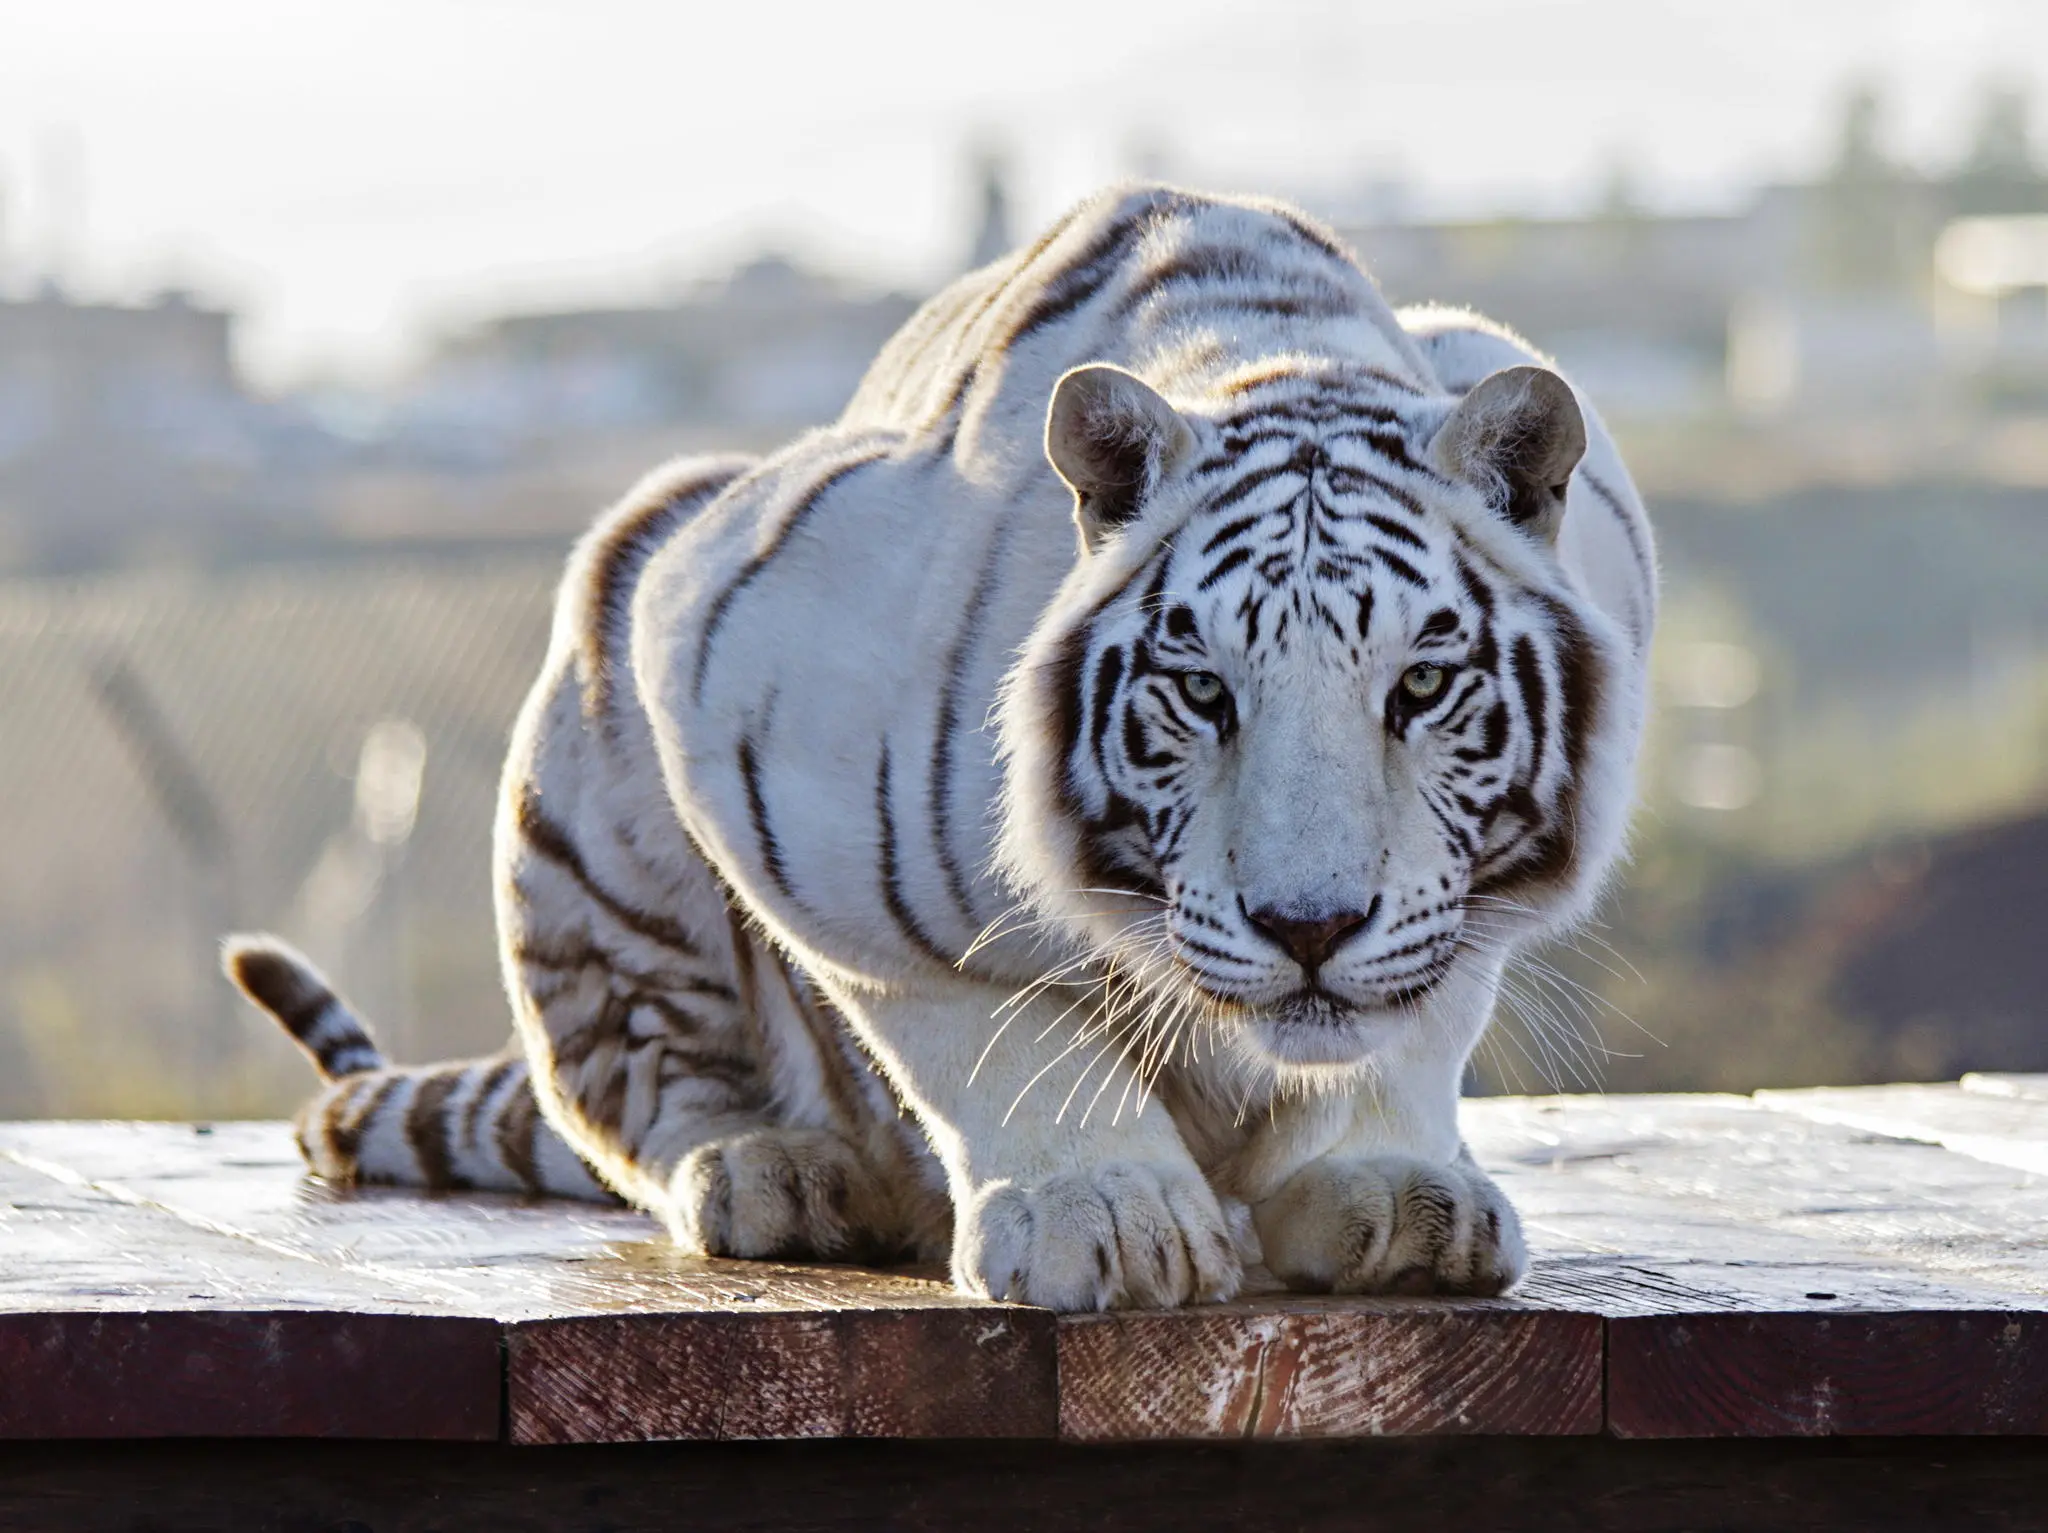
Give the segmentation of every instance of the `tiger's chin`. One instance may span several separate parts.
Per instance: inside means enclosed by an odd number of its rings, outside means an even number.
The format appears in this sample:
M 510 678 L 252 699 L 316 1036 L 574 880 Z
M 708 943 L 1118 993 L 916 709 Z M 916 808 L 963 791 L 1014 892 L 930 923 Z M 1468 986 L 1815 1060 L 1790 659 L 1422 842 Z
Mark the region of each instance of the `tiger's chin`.
M 1412 1009 L 1360 1005 L 1321 990 L 1298 991 L 1257 1012 L 1247 1013 L 1242 1022 L 1246 1038 L 1275 1068 L 1322 1070 L 1361 1067 L 1396 1044 L 1416 1023 Z

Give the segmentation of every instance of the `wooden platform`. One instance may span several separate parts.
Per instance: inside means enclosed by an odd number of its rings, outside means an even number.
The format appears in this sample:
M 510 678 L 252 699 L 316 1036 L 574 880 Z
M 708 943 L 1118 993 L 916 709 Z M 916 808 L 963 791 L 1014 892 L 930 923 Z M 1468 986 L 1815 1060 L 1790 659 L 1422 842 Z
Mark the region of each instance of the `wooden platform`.
M 835 1448 L 841 1467 L 1020 1463 L 1079 1444 L 1237 1443 L 1245 1439 L 1522 1438 L 1529 1444 L 1376 1450 L 1383 1477 L 1403 1465 L 1582 1464 L 1603 1484 L 1631 1440 L 1871 1438 L 1956 1438 L 2048 1435 L 2048 1077 L 1974 1077 L 1953 1085 L 1691 1097 L 1498 1099 L 1467 1103 L 1467 1137 L 1524 1212 L 1537 1268 L 1512 1300 L 1327 1300 L 1261 1292 L 1228 1306 L 1073 1318 L 957 1297 L 935 1273 L 702 1261 L 677 1256 L 638 1214 L 558 1203 L 331 1190 L 305 1178 L 281 1124 L 0 1123 L 0 1442 L 0 1523 L 11 1493 L 60 1462 L 162 1465 L 138 1439 L 339 1439 L 502 1446 L 437 1450 L 439 1465 L 517 1462 L 526 1445 L 789 1439 L 952 1439 L 948 1446 Z M 2048 1444 L 2014 1443 L 1995 1462 L 2038 1505 L 2048 1487 Z M 1696 1443 L 1659 1458 L 1697 1477 L 1699 1452 L 1764 1452 Z M 127 1440 L 123 1447 L 62 1449 L 48 1440 Z M 222 1470 L 242 1451 L 216 1440 L 205 1448 Z

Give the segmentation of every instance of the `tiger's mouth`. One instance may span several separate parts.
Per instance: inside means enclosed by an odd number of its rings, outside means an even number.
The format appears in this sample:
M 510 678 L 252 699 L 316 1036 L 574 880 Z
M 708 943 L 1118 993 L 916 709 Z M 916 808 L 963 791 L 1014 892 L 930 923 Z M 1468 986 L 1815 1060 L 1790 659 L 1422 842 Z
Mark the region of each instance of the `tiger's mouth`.
M 1433 993 L 1450 972 L 1450 965 L 1445 961 L 1432 966 L 1428 971 L 1400 987 L 1381 992 L 1368 1001 L 1354 1000 L 1331 991 L 1312 978 L 1266 1009 L 1276 1018 L 1291 1025 L 1326 1026 L 1355 1019 L 1402 1013 Z
M 1176 956 L 1176 966 L 1183 981 L 1228 1013 L 1243 1019 L 1262 1017 L 1321 1026 L 1353 1016 L 1372 1016 L 1411 1008 L 1431 995 L 1453 971 L 1452 955 L 1437 958 L 1414 977 L 1393 988 L 1380 990 L 1368 999 L 1352 999 L 1328 988 L 1314 975 L 1277 998 L 1257 1001 L 1219 989 L 1212 978 L 1197 967 Z
M 1311 979 L 1276 999 L 1257 1003 L 1215 989 L 1198 969 L 1182 964 L 1181 978 L 1218 1007 L 1216 1019 L 1234 1022 L 1251 1045 L 1273 1065 L 1283 1068 L 1357 1067 L 1389 1047 L 1418 1022 L 1416 1007 L 1434 992 L 1453 971 L 1447 957 L 1401 987 L 1381 993 L 1368 1002 L 1341 996 Z

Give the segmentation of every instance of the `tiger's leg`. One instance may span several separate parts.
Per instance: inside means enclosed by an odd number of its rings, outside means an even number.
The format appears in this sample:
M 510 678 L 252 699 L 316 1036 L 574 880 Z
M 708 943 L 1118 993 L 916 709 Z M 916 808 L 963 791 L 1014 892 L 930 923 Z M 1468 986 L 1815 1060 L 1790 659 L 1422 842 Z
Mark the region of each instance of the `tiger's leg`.
M 1065 1310 L 1169 1306 L 1232 1297 L 1241 1282 L 1241 1263 L 1221 1206 L 1162 1102 L 1146 1101 L 1116 1027 L 1075 1022 L 1068 999 L 1041 994 L 1009 1009 L 1007 1025 L 993 1019 L 1013 994 L 1007 987 L 927 976 L 885 993 L 848 986 L 835 998 L 857 1021 L 900 1092 L 916 1108 L 945 1167 L 958 1222 L 951 1253 L 954 1283 L 968 1291 Z
M 1307 1097 L 1276 1106 L 1227 1180 L 1251 1205 L 1267 1266 L 1292 1288 L 1323 1292 L 1496 1295 L 1513 1286 L 1527 1270 L 1527 1256 L 1517 1214 L 1497 1185 L 1479 1168 L 1460 1138 L 1456 1113 L 1464 1062 L 1491 1012 L 1498 969 L 1444 985 L 1426 1004 L 1417 1035 L 1351 1092 Z
M 514 1000 L 527 1053 L 541 1073 L 539 1096 L 550 1119 L 621 1194 L 660 1217 L 681 1247 L 706 1254 L 753 1258 L 886 1258 L 943 1247 L 944 1195 L 927 1189 L 919 1160 L 929 1160 L 854 1073 L 873 1073 L 845 1047 L 837 1021 L 796 987 L 780 959 L 724 918 L 689 950 L 628 939 L 594 912 L 589 927 L 538 936 L 529 924 L 508 933 L 508 959 L 518 970 Z
M 560 1133 L 628 1200 L 657 1214 L 687 1250 L 739 1257 L 875 1257 L 944 1252 L 948 1209 L 928 1152 L 838 1020 L 734 914 L 723 887 L 675 822 L 642 721 L 624 704 L 593 727 L 575 669 L 560 664 L 537 692 L 517 733 L 497 830 L 499 932 L 506 983 L 543 1112 Z

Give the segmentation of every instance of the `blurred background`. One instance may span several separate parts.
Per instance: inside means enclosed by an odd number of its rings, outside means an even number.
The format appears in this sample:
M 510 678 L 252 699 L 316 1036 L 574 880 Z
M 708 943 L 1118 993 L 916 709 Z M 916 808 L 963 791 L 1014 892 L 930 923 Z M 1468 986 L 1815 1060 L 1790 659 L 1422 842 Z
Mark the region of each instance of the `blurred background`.
M 1609 414 L 1654 512 L 1668 579 L 1636 860 L 1594 930 L 1524 968 L 1474 1083 L 1482 1089 L 1731 1089 L 2048 1066 L 2048 208 L 2048 9 L 2035 0 L 1589 0 L 1585 3 L 1053 0 L 1007 10 L 891 0 L 855 7 L 452 0 L 0 1 L 0 1115 L 282 1113 L 307 1089 L 302 1061 L 216 978 L 215 936 L 238 925 L 280 928 L 332 969 L 403 1058 L 492 1049 L 506 1034 L 489 916 L 488 827 L 505 731 L 543 650 L 552 583 L 569 540 L 648 465 L 684 448 L 768 446 L 834 414 L 876 346 L 937 284 L 1001 251 L 1106 179 L 1134 173 L 1293 198 L 1341 228 L 1394 299 L 1470 302 L 1550 348 Z

